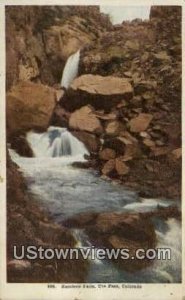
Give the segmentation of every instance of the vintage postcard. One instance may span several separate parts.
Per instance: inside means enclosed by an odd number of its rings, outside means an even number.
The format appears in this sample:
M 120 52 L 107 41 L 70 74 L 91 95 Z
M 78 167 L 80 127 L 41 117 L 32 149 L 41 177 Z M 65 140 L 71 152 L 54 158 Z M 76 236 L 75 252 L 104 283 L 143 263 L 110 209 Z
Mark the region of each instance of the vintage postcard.
M 183 159 L 184 125 L 183 121 L 184 71 L 184 1 L 113 1 L 38 1 L 4 0 L 0 5 L 1 38 L 0 45 L 0 81 L 1 85 L 0 112 L 0 187 L 1 203 L 0 216 L 1 228 L 0 251 L 0 300 L 58 300 L 102 300 L 139 299 L 185 300 L 184 231 L 185 206 L 183 196 Z

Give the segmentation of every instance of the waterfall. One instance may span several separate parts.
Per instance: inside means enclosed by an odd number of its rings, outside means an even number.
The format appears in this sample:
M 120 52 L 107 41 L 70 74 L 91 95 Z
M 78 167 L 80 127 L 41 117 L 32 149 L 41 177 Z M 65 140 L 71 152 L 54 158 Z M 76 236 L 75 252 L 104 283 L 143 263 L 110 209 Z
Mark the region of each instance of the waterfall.
M 74 79 L 75 79 L 78 73 L 78 69 L 80 57 L 80 50 L 78 50 L 78 51 L 70 56 L 67 61 L 65 65 L 63 73 L 61 82 L 61 86 L 67 89 L 70 85 Z
M 53 157 L 70 156 L 75 157 L 80 156 L 83 158 L 85 154 L 89 154 L 83 143 L 81 142 L 69 132 L 66 128 L 54 127 L 49 127 L 47 131 L 47 132 L 41 134 L 33 132 L 32 131 L 27 133 L 27 140 L 31 147 L 36 157 Z

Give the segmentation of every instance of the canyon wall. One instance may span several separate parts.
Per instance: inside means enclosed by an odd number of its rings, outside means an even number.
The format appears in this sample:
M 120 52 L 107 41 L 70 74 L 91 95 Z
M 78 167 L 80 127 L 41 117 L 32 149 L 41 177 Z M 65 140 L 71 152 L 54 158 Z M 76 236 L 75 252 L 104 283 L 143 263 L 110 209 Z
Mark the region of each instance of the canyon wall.
M 80 140 L 86 145 L 90 153 L 88 166 L 98 169 L 100 175 L 104 178 L 114 180 L 146 197 L 159 197 L 177 199 L 181 197 L 181 51 L 181 7 L 151 7 L 150 21 L 135 20 L 114 26 L 110 22 L 108 16 L 101 14 L 98 7 L 42 6 L 6 6 L 6 67 L 7 99 L 7 131 L 8 141 L 23 157 L 33 155 L 25 141 L 25 132 L 31 129 L 44 130 L 50 125 L 65 126 Z M 8 181 L 8 280 L 14 282 L 18 280 L 22 282 L 33 280 L 37 282 L 44 281 L 82 282 L 86 277 L 88 265 L 79 262 L 82 272 L 78 274 L 79 266 L 77 262 L 70 272 L 70 264 L 55 269 L 56 261 L 51 266 L 25 263 L 18 265 L 12 259 L 12 243 L 20 245 L 25 237 L 25 243 L 45 244 L 46 239 L 49 246 L 53 246 L 54 242 L 63 245 L 73 246 L 75 242 L 69 231 L 52 223 L 43 211 L 35 204 L 30 205 L 33 199 L 27 193 L 26 183 L 17 168 L 8 157 L 7 169 Z M 75 79 L 69 89 L 57 103 L 56 95 L 65 63 L 70 54 L 75 52 L 81 47 L 81 58 L 79 68 L 79 77 Z M 48 237 L 48 232 L 54 235 L 55 241 Z
M 6 70 L 7 76 L 6 80 L 8 89 L 19 81 L 30 80 L 36 82 L 40 82 L 48 85 L 52 85 L 60 82 L 64 65 L 67 58 L 71 54 L 96 40 L 103 32 L 111 28 L 111 24 L 108 17 L 100 14 L 98 7 L 94 6 L 89 7 L 83 6 L 33 6 L 7 6 L 6 9 Z

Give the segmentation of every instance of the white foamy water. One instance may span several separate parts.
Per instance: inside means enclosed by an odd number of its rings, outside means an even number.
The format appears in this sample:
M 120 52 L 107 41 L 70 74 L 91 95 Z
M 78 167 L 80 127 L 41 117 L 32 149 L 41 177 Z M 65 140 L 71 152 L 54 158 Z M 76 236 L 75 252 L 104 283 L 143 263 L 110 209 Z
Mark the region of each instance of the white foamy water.
M 176 283 L 181 282 L 182 277 L 181 270 L 182 250 L 181 243 L 182 238 L 181 235 L 181 225 L 179 221 L 172 218 L 167 221 L 158 220 L 158 224 L 157 226 L 156 233 L 158 241 L 156 248 L 169 248 L 171 251 L 171 260 L 155 260 L 150 266 L 143 270 L 129 273 L 123 270 L 121 271 L 114 267 L 113 263 L 108 262 L 104 262 L 103 266 L 96 263 L 92 263 L 91 268 L 89 275 L 88 282 L 102 282 L 106 283 L 110 282 L 125 283 Z
M 74 161 L 84 161 L 84 154 L 89 154 L 83 143 L 79 141 L 64 128 L 50 127 L 47 132 L 41 134 L 30 132 L 27 135 L 27 139 L 35 155 L 33 158 L 22 157 L 13 150 L 9 150 L 12 160 L 17 163 L 27 180 L 28 186 L 28 191 L 38 199 L 43 206 L 48 210 L 55 221 L 59 223 L 74 215 L 79 213 L 113 211 L 134 213 L 155 210 L 160 206 L 165 207 L 172 204 L 172 201 L 157 199 L 142 199 L 138 198 L 137 194 L 126 189 L 120 185 L 114 185 L 104 180 L 97 176 L 95 171 L 78 169 L 71 166 Z M 165 221 L 158 219 L 154 221 L 158 242 L 157 247 L 171 248 L 171 260 L 161 261 L 157 261 L 147 268 L 138 272 L 132 273 L 117 269 L 111 262 L 95 260 L 92 260 L 89 256 L 90 264 L 89 276 L 86 282 L 114 282 L 169 283 L 181 282 L 181 225 L 179 221 L 172 219 Z M 88 247 L 92 245 L 88 238 L 82 231 L 74 229 L 74 233 L 78 241 L 78 247 Z
M 40 134 L 33 132 L 28 132 L 27 135 L 27 140 L 31 147 L 36 157 L 66 157 L 71 156 L 75 158 L 76 157 L 80 157 L 81 155 L 82 161 L 85 154 L 89 154 L 83 143 L 81 142 L 69 132 L 66 128 L 54 127 L 49 127 L 47 131 L 47 132 Z
M 61 82 L 61 86 L 67 88 L 65 89 L 69 88 L 69 87 L 72 82 L 76 77 L 78 73 L 78 69 L 80 58 L 80 50 L 78 50 L 78 51 L 70 56 L 67 61 L 65 65 L 63 73 Z
M 153 211 L 160 207 L 164 207 L 163 208 L 170 206 L 168 205 L 174 205 L 174 201 L 158 199 L 150 199 L 140 198 L 140 201 L 138 202 L 130 203 L 125 206 L 124 205 L 124 209 L 128 211 L 129 212 L 133 211 L 138 212 L 144 212 Z

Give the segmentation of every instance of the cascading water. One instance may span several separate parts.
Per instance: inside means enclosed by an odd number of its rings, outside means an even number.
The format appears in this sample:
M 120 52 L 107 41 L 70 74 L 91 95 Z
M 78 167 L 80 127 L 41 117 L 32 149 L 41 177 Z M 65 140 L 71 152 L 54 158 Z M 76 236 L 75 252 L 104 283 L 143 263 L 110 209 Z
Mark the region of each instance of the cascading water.
M 78 50 L 78 51 L 70 56 L 67 61 L 65 65 L 63 73 L 61 82 L 61 86 L 67 89 L 70 85 L 72 82 L 76 77 L 78 73 L 78 69 L 80 57 L 80 50 Z
M 136 193 L 127 190 L 122 186 L 118 185 L 116 186 L 96 176 L 96 173 L 90 170 L 83 170 L 71 167 L 72 162 L 77 161 L 84 161 L 84 155 L 89 153 L 84 145 L 65 128 L 53 127 L 49 127 L 47 132 L 41 134 L 33 132 L 27 132 L 27 140 L 31 147 L 35 156 L 32 158 L 21 157 L 16 152 L 11 149 L 9 150 L 12 160 L 17 163 L 27 179 L 28 185 L 28 191 L 38 199 L 47 209 L 55 221 L 60 223 L 69 217 L 79 213 L 111 211 L 126 212 L 140 212 L 156 210 L 159 205 L 164 207 L 171 205 L 171 201 L 156 199 L 139 199 Z M 103 262 L 91 260 L 88 282 L 135 282 L 152 283 L 156 282 L 163 283 L 177 283 L 181 281 L 181 226 L 179 221 L 171 219 L 167 222 L 159 220 L 155 226 L 158 239 L 158 247 L 171 247 L 174 260 L 158 262 L 144 270 L 132 274 L 122 270 L 117 269 L 111 262 L 103 261 Z M 61 82 L 61 86 L 67 89 L 77 75 L 80 56 L 80 51 L 78 51 L 69 57 L 65 66 Z M 74 228 L 74 234 L 82 247 L 86 247 L 92 245 L 87 236 L 81 231 Z
M 33 150 L 35 156 L 38 157 L 62 157 L 71 156 L 74 160 L 78 158 L 84 159 L 84 154 L 89 154 L 83 143 L 82 143 L 75 137 L 65 128 L 55 127 L 49 127 L 46 133 L 40 134 L 32 132 L 27 133 L 27 138 L 28 142 Z
M 136 193 L 127 190 L 122 186 L 118 185 L 116 186 L 96 176 L 95 171 L 72 168 L 71 163 L 75 161 L 84 161 L 84 155 L 89 153 L 84 145 L 69 132 L 65 128 L 49 127 L 47 132 L 41 134 L 32 132 L 27 133 L 27 140 L 36 156 L 32 158 L 21 157 L 11 149 L 9 151 L 12 158 L 19 166 L 27 179 L 28 185 L 28 191 L 37 198 L 50 213 L 55 221 L 60 223 L 75 214 L 94 211 L 99 212 L 107 211 L 130 212 L 140 212 L 156 210 L 159 205 L 165 207 L 172 204 L 172 201 L 156 199 L 139 199 Z M 157 248 L 165 247 L 171 249 L 172 260 L 163 261 L 157 261 L 149 267 L 143 270 L 132 273 L 117 269 L 110 261 L 106 261 L 92 260 L 89 256 L 90 264 L 89 275 L 87 279 L 88 282 L 103 282 L 158 283 L 177 283 L 181 281 L 181 225 L 179 221 L 174 219 L 170 219 L 166 222 L 159 219 L 156 222 L 155 227 L 158 240 Z M 73 232 L 77 240 L 80 247 L 84 247 L 91 246 L 91 243 L 86 235 L 81 230 L 73 228 Z
M 118 185 L 116 186 L 96 176 L 95 172 L 88 170 L 83 170 L 71 167 L 71 163 L 75 161 L 80 161 L 84 160 L 84 154 L 88 154 L 86 147 L 64 128 L 50 127 L 46 133 L 41 134 L 30 132 L 27 135 L 27 139 L 36 157 L 30 158 L 22 157 L 10 149 L 10 154 L 12 158 L 19 166 L 27 179 L 29 192 L 36 197 L 49 212 L 56 222 L 61 222 L 75 214 L 94 211 L 99 212 L 107 211 L 130 212 L 140 212 L 156 210 L 159 205 L 165 207 L 172 204 L 172 201 L 156 199 L 139 199 L 136 193 L 127 190 L 122 186 Z M 177 283 L 181 281 L 181 226 L 179 221 L 172 219 L 167 221 L 158 220 L 155 226 L 158 239 L 158 248 L 164 247 L 171 248 L 172 259 L 167 261 L 158 261 L 146 269 L 134 273 L 130 273 L 116 268 L 111 262 L 103 261 L 91 260 L 89 274 L 87 282 L 115 282 L 172 283 Z M 74 234 L 78 241 L 79 247 L 86 247 L 92 244 L 88 238 L 82 231 L 74 229 Z

